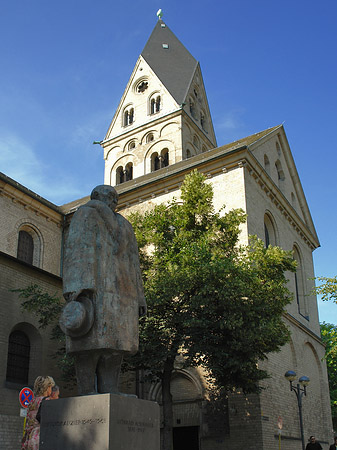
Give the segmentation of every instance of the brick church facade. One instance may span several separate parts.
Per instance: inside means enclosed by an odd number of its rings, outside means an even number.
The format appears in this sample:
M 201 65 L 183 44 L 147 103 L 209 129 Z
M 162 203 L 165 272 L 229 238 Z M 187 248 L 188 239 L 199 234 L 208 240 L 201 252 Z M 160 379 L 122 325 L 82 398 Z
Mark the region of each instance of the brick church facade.
M 201 71 L 199 64 L 163 21 L 159 20 L 137 61 L 121 100 L 105 137 L 101 142 L 105 163 L 104 183 L 115 186 L 120 196 L 118 211 L 126 216 L 133 211 L 143 211 L 179 196 L 179 189 L 186 174 L 195 168 L 205 174 L 214 191 L 215 208 L 242 208 L 247 214 L 247 222 L 241 227 L 240 242 L 245 244 L 253 233 L 269 244 L 292 250 L 298 266 L 296 274 L 289 274 L 289 288 L 294 292 L 294 301 L 287 308 L 283 318 L 291 331 L 291 340 L 278 354 L 271 354 L 263 365 L 272 376 L 263 383 L 264 390 L 258 395 L 230 394 L 220 413 L 212 411 L 207 400 L 207 389 L 200 370 L 181 370 L 178 363 L 171 385 L 174 402 L 174 431 L 175 449 L 207 450 L 230 449 L 270 450 L 279 448 L 278 423 L 282 422 L 282 449 L 295 450 L 300 447 L 299 419 L 296 399 L 283 375 L 291 369 L 310 378 L 308 394 L 303 400 L 303 418 L 305 437 L 313 433 L 324 446 L 333 438 L 326 365 L 323 360 L 324 347 L 321 341 L 316 298 L 312 294 L 314 272 L 312 254 L 319 242 L 283 126 L 279 125 L 225 145 L 217 145 Z M 24 385 L 32 386 L 37 374 L 49 373 L 57 379 L 59 375 L 50 356 L 53 350 L 47 331 L 40 331 L 36 318 L 21 310 L 18 294 L 11 290 L 36 283 L 52 294 L 62 292 L 62 250 L 65 232 L 75 210 L 87 201 L 86 197 L 61 206 L 54 205 L 1 173 L 0 182 L 1 227 L 0 232 L 0 312 L 1 316 L 0 349 L 2 364 L 0 374 L 0 391 L 4 401 L 0 413 L 0 447 L 13 450 L 18 448 L 23 421 L 19 414 L 18 392 Z M 161 402 L 160 385 L 144 386 L 141 382 L 141 373 L 128 378 L 128 389 L 143 398 Z

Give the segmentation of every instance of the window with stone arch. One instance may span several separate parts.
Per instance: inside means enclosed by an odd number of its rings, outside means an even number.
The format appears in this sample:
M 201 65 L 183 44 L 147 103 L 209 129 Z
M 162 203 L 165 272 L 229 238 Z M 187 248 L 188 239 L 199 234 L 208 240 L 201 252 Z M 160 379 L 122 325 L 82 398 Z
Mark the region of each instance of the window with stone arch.
M 129 142 L 128 146 L 128 150 L 132 150 L 135 149 L 136 145 L 135 141 L 134 140 L 130 142 Z
M 161 152 L 161 155 L 162 167 L 167 167 L 169 164 L 169 152 L 168 148 L 164 148 Z
M 150 114 L 152 115 L 158 113 L 161 109 L 161 104 L 162 102 L 160 94 L 156 93 L 152 95 L 150 99 Z
M 128 162 L 125 167 L 121 166 L 119 166 L 116 170 L 116 186 L 125 182 L 133 179 L 133 166 L 132 162 Z
M 119 166 L 116 170 L 116 185 L 122 184 L 125 181 L 124 176 L 124 170 L 122 166 Z
M 155 171 L 159 169 L 160 169 L 160 162 L 158 152 L 154 152 L 151 156 L 151 172 Z
M 274 219 L 272 217 L 270 213 L 265 213 L 264 218 L 264 236 L 265 246 L 267 249 L 269 245 L 275 246 L 277 245 L 276 228 L 274 223 Z
M 38 267 L 40 266 L 41 252 L 41 237 L 37 229 L 30 224 L 24 224 L 20 226 L 18 233 L 17 250 L 17 257 L 19 260 Z
M 193 100 L 191 96 L 189 99 L 189 109 L 190 113 L 193 118 L 196 118 L 196 108 L 194 100 Z
M 186 159 L 192 158 L 191 157 L 192 155 L 190 150 L 188 149 L 186 149 Z
M 153 133 L 149 133 L 146 137 L 146 143 L 149 143 L 154 141 L 154 135 Z
M 133 179 L 133 166 L 132 162 L 129 162 L 125 167 L 125 181 L 129 181 Z
M 130 105 L 126 107 L 123 112 L 123 126 L 125 127 L 130 125 L 134 123 L 134 109 L 132 105 Z
M 265 170 L 270 177 L 270 164 L 268 156 L 265 153 L 264 158 L 264 166 Z
M 31 346 L 30 341 L 27 335 L 23 331 L 19 330 L 15 330 L 10 333 L 8 341 L 7 367 L 6 374 L 6 382 L 17 383 L 24 385 L 28 384 L 29 369 L 30 361 L 30 352 Z
M 300 251 L 296 244 L 294 244 L 293 249 L 293 257 L 297 264 L 296 272 L 294 273 L 295 289 L 295 297 L 297 302 L 298 308 L 298 312 L 304 317 L 308 319 L 306 304 L 305 299 L 306 298 L 305 291 L 304 274 L 303 261 L 301 256 Z
M 276 150 L 279 157 L 281 157 L 281 148 L 278 142 L 276 142 Z
M 281 191 L 283 191 L 285 186 L 285 177 L 284 172 L 282 168 L 281 162 L 278 159 L 275 164 L 276 172 L 277 170 L 278 185 Z
M 158 152 L 154 152 L 151 156 L 151 172 L 155 171 L 168 166 L 169 164 L 169 150 L 166 148 L 164 148 L 159 155 Z

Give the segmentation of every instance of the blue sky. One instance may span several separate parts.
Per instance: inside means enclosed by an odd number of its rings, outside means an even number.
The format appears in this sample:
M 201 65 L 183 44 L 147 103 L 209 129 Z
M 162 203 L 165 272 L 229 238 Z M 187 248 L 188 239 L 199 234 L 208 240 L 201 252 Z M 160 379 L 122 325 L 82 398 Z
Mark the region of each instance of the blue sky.
M 101 148 L 91 143 L 104 137 L 132 70 L 157 20 L 156 11 L 163 8 L 163 19 L 201 65 L 218 143 L 222 145 L 283 122 L 321 244 L 314 254 L 316 275 L 333 276 L 337 274 L 336 204 L 337 192 L 336 174 L 337 146 L 335 136 L 337 113 L 336 73 L 337 69 L 337 0 L 312 1 L 286 0 L 279 2 L 260 0 L 210 1 L 152 0 L 121 2 L 102 0 L 63 0 L 53 3 L 42 0 L 3 0 L 1 4 L 0 25 L 0 170 L 56 204 L 62 204 L 89 194 L 92 187 L 103 182 L 103 160 Z M 337 305 L 319 302 L 320 319 L 337 324 Z

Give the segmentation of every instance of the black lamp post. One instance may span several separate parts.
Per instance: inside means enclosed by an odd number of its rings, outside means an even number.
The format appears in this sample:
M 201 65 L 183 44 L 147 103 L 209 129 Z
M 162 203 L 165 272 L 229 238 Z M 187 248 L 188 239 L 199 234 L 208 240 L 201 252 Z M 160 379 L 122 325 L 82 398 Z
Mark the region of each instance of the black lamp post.
M 306 397 L 306 388 L 311 380 L 307 376 L 303 376 L 298 380 L 297 387 L 292 384 L 296 377 L 296 373 L 293 371 L 288 371 L 285 373 L 285 377 L 290 383 L 290 390 L 295 392 L 297 399 L 299 412 L 300 426 L 302 445 L 302 450 L 305 450 L 305 444 L 303 430 L 302 407 L 302 398 L 304 394 Z

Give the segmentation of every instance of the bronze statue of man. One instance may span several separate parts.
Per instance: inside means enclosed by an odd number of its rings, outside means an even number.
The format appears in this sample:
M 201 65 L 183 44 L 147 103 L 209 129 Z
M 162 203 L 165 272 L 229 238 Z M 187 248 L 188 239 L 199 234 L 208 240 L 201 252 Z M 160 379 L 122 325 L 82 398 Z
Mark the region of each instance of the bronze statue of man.
M 63 271 L 63 295 L 67 302 L 61 315 L 60 324 L 66 335 L 66 343 L 67 353 L 74 355 L 79 394 L 106 393 L 118 393 L 118 381 L 123 355 L 137 353 L 139 340 L 138 325 L 139 316 L 145 314 L 146 310 L 136 239 L 131 224 L 122 216 L 115 212 L 119 196 L 112 186 L 100 185 L 93 189 L 90 201 L 76 211 L 71 221 L 65 244 Z

